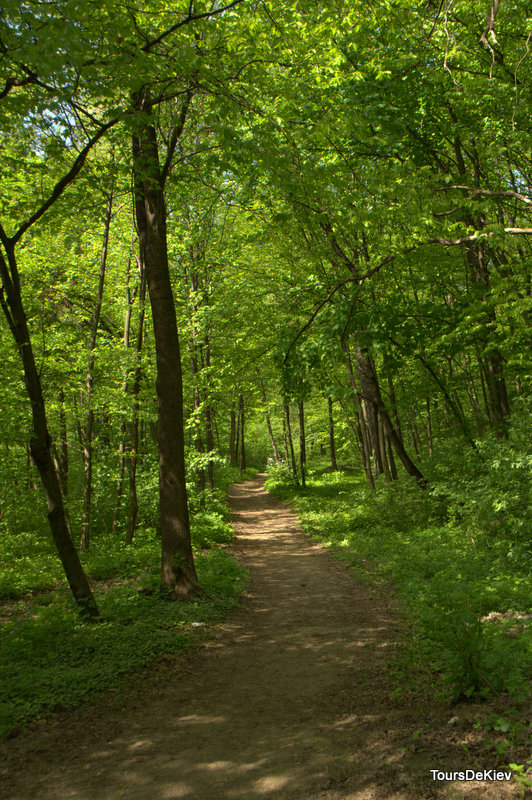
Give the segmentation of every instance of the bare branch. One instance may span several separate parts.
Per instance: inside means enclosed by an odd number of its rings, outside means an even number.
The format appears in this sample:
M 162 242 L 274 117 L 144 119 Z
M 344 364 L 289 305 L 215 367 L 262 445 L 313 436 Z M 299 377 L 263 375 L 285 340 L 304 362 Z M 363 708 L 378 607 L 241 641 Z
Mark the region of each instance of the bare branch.
M 4 99 L 9 93 L 13 88 L 18 87 L 37 82 L 37 74 L 32 74 L 25 78 L 9 78 L 6 80 L 4 88 L 0 92 L 0 100 Z
M 7 303 L 4 296 L 4 287 L 0 285 L 0 306 L 2 309 L 6 319 L 7 324 L 14 338 L 16 339 L 16 330 L 15 325 L 13 320 Z M 0 253 L 0 262 L 3 257 Z
M 486 15 L 486 26 L 480 38 L 480 42 L 493 54 L 493 50 L 487 37 L 489 36 L 492 42 L 498 45 L 498 40 L 497 42 L 494 26 L 498 10 L 499 0 L 491 0 L 491 7 L 490 16 Z
M 515 117 L 517 112 L 518 100 L 518 86 L 520 85 L 520 81 L 518 81 L 517 74 L 519 68 L 522 63 L 530 53 L 530 43 L 532 36 L 532 28 L 527 37 L 525 45 L 525 52 L 517 64 L 515 69 L 514 78 L 514 83 L 515 97 L 514 108 L 512 116 L 512 129 L 516 128 L 515 127 Z
M 78 155 L 69 171 L 60 179 L 47 199 L 34 214 L 23 223 L 9 240 L 10 244 L 14 246 L 31 226 L 46 213 L 53 204 L 61 195 L 68 185 L 75 179 L 82 168 L 89 152 L 102 136 L 119 121 L 120 117 L 116 117 L 109 122 L 103 125 L 91 138 Z
M 463 190 L 471 192 L 470 199 L 478 195 L 498 197 L 507 197 L 517 199 L 532 207 L 532 200 L 529 198 L 515 191 L 496 191 L 484 189 L 480 189 L 463 185 L 449 185 L 451 186 L 440 187 L 437 191 L 456 190 Z
M 4 291 L 8 294 L 8 300 L 13 291 L 13 283 L 10 276 L 8 267 L 1 249 L 0 252 L 0 277 L 1 281 L 0 288 L 0 304 L 11 332 L 16 340 L 16 332 L 14 322 L 7 302 L 4 295 Z M 0 226 L 0 232 L 2 235 L 2 242 L 3 244 L 6 237 L 4 229 Z
M 495 64 L 495 51 L 491 43 L 498 45 L 499 44 L 496 37 L 494 26 L 499 4 L 499 0 L 491 0 L 491 9 L 490 16 L 486 15 L 486 26 L 480 38 L 479 42 L 490 52 L 492 61 L 490 69 L 490 80 L 493 76 L 493 71 Z M 489 35 L 491 42 L 487 40 Z
M 157 44 L 180 28 L 190 23 L 201 19 L 205 19 L 223 13 L 244 1 L 242 0 L 232 0 L 234 1 L 223 7 L 199 14 L 191 14 L 192 4 L 189 5 L 189 9 L 186 17 L 166 30 L 154 39 L 149 42 L 140 49 L 144 52 L 148 52 L 150 50 Z
M 462 237 L 452 240 L 436 237 L 428 239 L 424 242 L 420 242 L 415 247 L 420 247 L 429 244 L 441 244 L 445 246 L 457 246 L 463 244 L 467 244 L 472 242 L 476 242 L 481 239 L 489 238 L 495 234 L 492 232 L 479 232 L 472 235 Z M 503 229 L 504 233 L 511 235 L 532 235 L 532 228 L 520 228 L 511 227 Z M 412 246 L 410 250 L 414 249 Z
M 168 146 L 166 158 L 161 173 L 161 184 L 164 186 L 171 167 L 172 159 L 178 142 L 182 134 L 184 127 L 189 107 L 192 97 L 192 91 L 190 88 L 184 100 L 181 110 L 178 122 L 173 129 Z

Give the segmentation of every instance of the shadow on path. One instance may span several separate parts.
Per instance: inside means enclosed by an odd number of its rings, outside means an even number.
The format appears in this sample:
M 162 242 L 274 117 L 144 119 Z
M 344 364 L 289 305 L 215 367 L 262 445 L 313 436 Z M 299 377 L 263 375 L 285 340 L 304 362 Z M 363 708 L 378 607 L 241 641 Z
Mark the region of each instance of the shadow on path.
M 266 492 L 260 475 L 256 480 L 233 486 L 229 498 L 237 534 L 236 555 L 251 570 L 251 586 L 240 607 L 199 648 L 181 657 L 168 659 L 155 668 L 156 680 L 113 707 L 101 702 L 54 719 L 49 725 L 8 744 L 8 749 L 26 769 L 8 777 L 4 800 L 244 800 L 412 800 L 437 796 L 430 791 L 415 790 L 404 770 L 405 753 L 420 722 L 418 710 L 400 708 L 389 699 L 393 688 L 387 669 L 397 626 L 385 600 L 353 577 L 302 533 L 290 508 Z M 427 764 L 418 767 L 427 776 Z

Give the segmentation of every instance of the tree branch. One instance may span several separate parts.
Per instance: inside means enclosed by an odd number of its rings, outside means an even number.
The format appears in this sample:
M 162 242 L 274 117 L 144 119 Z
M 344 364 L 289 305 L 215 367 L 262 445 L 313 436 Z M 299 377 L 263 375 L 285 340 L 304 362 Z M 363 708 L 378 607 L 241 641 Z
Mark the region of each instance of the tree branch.
M 452 240 L 436 237 L 428 239 L 424 242 L 420 242 L 409 250 L 429 244 L 441 244 L 445 246 L 456 246 L 478 241 L 480 239 L 489 238 L 495 234 L 492 232 L 480 232 L 472 235 L 462 237 Z M 532 235 L 532 228 L 521 228 L 509 227 L 503 229 L 504 233 L 511 235 L 524 235 L 528 236 Z
M 12 246 L 16 245 L 26 231 L 38 220 L 46 213 L 53 204 L 61 195 L 66 188 L 76 177 L 82 168 L 89 152 L 102 136 L 119 121 L 120 117 L 116 117 L 109 122 L 103 125 L 92 137 L 78 155 L 69 171 L 60 179 L 47 199 L 34 214 L 21 225 L 16 232 L 9 240 Z
M 140 49 L 144 52 L 147 52 L 157 44 L 180 28 L 194 21 L 211 17 L 223 13 L 244 1 L 242 0 L 235 0 L 224 7 L 199 14 L 192 13 L 192 2 L 189 6 L 189 9 L 186 17 L 166 30 L 154 39 L 149 42 Z
M 32 74 L 25 78 L 10 78 L 6 79 L 5 86 L 0 92 L 0 100 L 3 100 L 9 93 L 13 88 L 23 86 L 28 84 L 37 82 L 37 74 Z
M 449 185 L 451 186 L 439 187 L 437 191 L 456 190 L 463 190 L 472 192 L 469 199 L 471 199 L 477 195 L 499 197 L 507 197 L 517 199 L 532 207 L 532 200 L 525 196 L 515 191 L 496 191 L 484 189 L 480 189 L 463 185 Z
M 184 127 L 189 107 L 192 97 L 192 90 L 189 89 L 184 100 L 181 110 L 179 119 L 172 132 L 168 146 L 166 158 L 161 173 L 161 185 L 164 186 L 170 170 L 173 156 L 178 142 L 182 134 Z
M 9 296 L 12 290 L 13 285 L 9 274 L 9 270 L 2 251 L 0 249 L 0 276 L 1 280 L 0 291 L 0 306 L 3 311 L 9 328 L 16 341 L 16 334 L 15 325 L 7 302 L 4 295 L 5 290 Z
M 375 266 L 362 275 L 353 276 L 337 284 L 324 300 L 320 302 L 305 325 L 300 330 L 290 344 L 283 362 L 286 363 L 293 347 L 302 335 L 311 325 L 319 313 L 332 298 L 338 290 L 350 283 L 362 283 L 375 274 L 384 266 L 399 257 L 403 256 L 424 246 L 432 244 L 440 244 L 446 246 L 456 246 L 476 242 L 481 238 L 490 238 L 494 233 L 488 232 L 461 237 L 452 241 L 437 237 L 418 242 L 396 253 L 389 254 Z M 505 233 L 511 235 L 523 235 L 532 236 L 532 228 L 504 228 Z

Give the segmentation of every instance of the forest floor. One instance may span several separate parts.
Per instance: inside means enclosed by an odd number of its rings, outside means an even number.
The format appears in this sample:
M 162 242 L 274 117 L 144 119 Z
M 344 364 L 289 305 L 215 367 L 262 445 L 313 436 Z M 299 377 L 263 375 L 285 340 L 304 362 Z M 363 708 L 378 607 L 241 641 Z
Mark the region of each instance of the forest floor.
M 199 646 L 181 656 L 162 658 L 119 694 L 105 693 L 75 710 L 55 714 L 0 746 L 0 796 L 5 800 L 331 800 L 456 800 L 470 798 L 499 800 L 521 796 L 516 781 L 433 781 L 430 770 L 455 771 L 497 767 L 506 760 L 487 756 L 482 732 L 472 728 L 476 715 L 474 703 L 445 708 L 421 689 L 406 701 L 394 699 L 394 682 L 389 663 L 402 629 L 401 617 L 388 587 L 366 585 L 303 534 L 291 509 L 263 489 L 263 475 L 232 487 L 229 498 L 238 535 L 232 551 L 251 572 L 250 586 L 239 607 L 211 630 Z

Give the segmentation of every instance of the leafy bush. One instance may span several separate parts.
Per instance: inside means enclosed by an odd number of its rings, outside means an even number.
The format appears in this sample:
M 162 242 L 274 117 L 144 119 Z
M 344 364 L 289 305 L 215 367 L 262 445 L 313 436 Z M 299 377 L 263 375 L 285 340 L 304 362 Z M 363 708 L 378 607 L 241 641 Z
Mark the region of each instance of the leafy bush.
M 234 535 L 234 530 L 217 512 L 197 512 L 194 516 L 192 524 L 192 542 L 195 547 L 204 548 L 208 548 L 216 544 L 227 543 L 231 541 Z
M 286 486 L 295 486 L 295 482 L 292 474 L 287 464 L 284 462 L 277 461 L 270 464 L 267 468 L 267 488 L 272 490 L 279 489 Z

